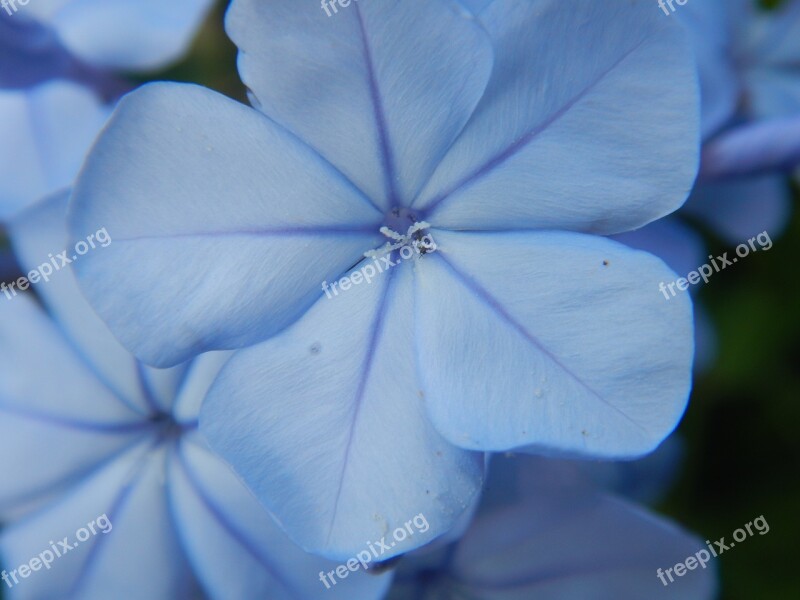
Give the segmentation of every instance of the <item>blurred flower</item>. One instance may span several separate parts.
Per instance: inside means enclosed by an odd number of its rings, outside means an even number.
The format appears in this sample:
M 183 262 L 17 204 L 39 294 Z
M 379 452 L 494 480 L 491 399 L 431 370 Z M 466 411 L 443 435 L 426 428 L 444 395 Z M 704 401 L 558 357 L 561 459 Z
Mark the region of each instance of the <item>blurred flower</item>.
M 0 452 L 5 457 L 0 511 L 10 523 L 0 539 L 4 568 L 10 572 L 50 547 L 49 540 L 74 539 L 74 532 L 99 515 L 106 515 L 112 526 L 106 534 L 94 536 L 28 576 L 4 591 L 12 598 L 128 598 L 169 599 L 198 597 L 199 588 L 210 598 L 319 598 L 322 587 L 318 573 L 337 566 L 295 547 L 223 461 L 210 452 L 197 428 L 197 410 L 208 386 L 227 357 L 225 353 L 205 354 L 188 364 L 161 371 L 144 366 L 119 346 L 84 302 L 70 273 L 62 272 L 39 290 L 55 319 L 51 320 L 29 296 L 19 296 L 5 303 L 0 313 Z M 28 268 L 66 241 L 64 222 L 66 199 L 62 194 L 28 211 L 12 222 L 11 231 L 20 259 Z M 353 574 L 325 595 L 332 598 L 379 598 L 389 584 L 388 577 Z
M 5 221 L 16 212 L 52 194 L 63 191 L 71 186 L 90 147 L 109 115 L 111 107 L 106 105 L 88 88 L 70 81 L 54 80 L 27 89 L 13 90 L 0 90 L 0 220 Z
M 706 222 L 728 242 L 737 243 L 765 230 L 776 238 L 788 222 L 791 200 L 789 186 L 780 171 L 785 171 L 800 163 L 800 8 L 800 0 L 788 0 L 776 11 L 762 12 L 754 0 L 704 0 L 689 3 L 677 14 L 687 28 L 698 59 L 702 102 L 703 158 L 699 181 L 684 210 L 689 214 Z
M 178 0 L 166 3 L 156 0 L 36 0 L 0 10 L 0 220 L 5 220 L 17 210 L 71 185 L 90 145 L 110 112 L 103 99 L 114 99 L 129 87 L 114 79 L 110 71 L 139 71 L 163 67 L 183 55 L 213 0 Z
M 440 535 L 452 526 L 481 486 L 483 451 L 516 448 L 578 456 L 629 457 L 650 451 L 673 429 L 686 406 L 693 346 L 689 295 L 667 302 L 651 291 L 671 273 L 659 259 L 601 237 L 642 226 L 680 207 L 695 175 L 697 135 L 693 64 L 679 26 L 645 3 L 495 1 L 476 20 L 458 4 L 444 0 L 357 3 L 330 20 L 321 10 L 299 11 L 294 3 L 235 0 L 227 16 L 227 30 L 240 49 L 239 68 L 257 112 L 203 88 L 176 84 L 151 84 L 125 97 L 88 160 L 73 197 L 71 231 L 77 237 L 106 226 L 115 244 L 75 265 L 84 291 L 113 332 L 145 362 L 171 366 L 206 350 L 242 348 L 225 367 L 204 404 L 201 426 L 213 447 L 223 455 L 301 545 L 332 557 L 346 556 L 422 511 L 431 529 L 393 548 L 397 555 Z M 319 286 L 380 257 L 389 261 L 423 234 L 432 236 L 438 250 L 409 259 L 372 281 L 327 299 Z
M 73 78 L 88 81 L 106 71 L 146 71 L 162 68 L 179 58 L 186 50 L 214 0 L 173 0 L 166 2 L 159 0 L 32 0 L 12 13 L 0 9 L 0 88 L 26 87 L 50 78 Z
M 388 597 L 392 600 L 428 600 L 463 597 L 485 600 L 506 600 L 515 599 L 560 600 L 565 598 L 631 600 L 670 598 L 685 600 L 703 600 L 715 597 L 715 566 L 697 567 L 665 587 L 657 577 L 657 570 L 671 567 L 704 548 L 703 542 L 678 528 L 668 521 L 603 491 L 586 479 L 583 466 L 567 462 L 528 457 L 498 457 L 493 458 L 487 491 L 476 518 L 459 541 L 434 551 L 424 549 L 405 557 L 399 566 L 394 586 Z

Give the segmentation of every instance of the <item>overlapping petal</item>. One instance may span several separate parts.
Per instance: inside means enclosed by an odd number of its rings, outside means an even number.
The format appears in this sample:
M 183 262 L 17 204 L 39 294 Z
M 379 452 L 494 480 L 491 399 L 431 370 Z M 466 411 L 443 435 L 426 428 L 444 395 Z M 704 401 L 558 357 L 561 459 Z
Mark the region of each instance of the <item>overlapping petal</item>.
M 766 230 L 769 235 L 777 237 L 787 227 L 787 221 L 792 209 L 791 189 L 782 175 L 760 175 L 762 176 L 738 178 L 704 184 L 696 189 L 685 206 L 685 211 L 707 223 L 727 242 L 737 245 Z
M 187 49 L 195 33 L 213 4 L 212 0 L 173 0 L 166 2 L 158 0 L 41 0 L 25 7 L 31 16 L 52 28 L 70 51 L 85 62 L 102 68 L 122 70 L 148 70 L 162 67 L 180 57 Z
M 239 474 L 280 521 L 291 537 L 305 548 L 333 558 L 347 558 L 364 549 L 366 541 L 377 541 L 385 535 L 393 547 L 381 555 L 381 561 L 417 547 L 448 530 L 467 507 L 481 484 L 483 455 L 459 450 L 440 437 L 427 419 L 424 395 L 416 382 L 413 336 L 413 292 L 410 269 L 405 264 L 331 298 L 322 298 L 300 321 L 268 342 L 238 352 L 228 363 L 210 391 L 201 413 L 201 426 L 213 449 L 234 464 Z M 421 512 L 431 527 L 395 544 L 389 534 Z
M 779 171 L 789 171 L 800 165 L 800 94 L 795 112 L 791 117 L 764 120 L 730 129 L 706 143 L 703 148 L 700 181 L 705 182 L 728 178 L 765 175 Z M 798 82 L 798 92 L 800 93 L 800 76 Z
M 206 350 L 232 348 L 257 342 L 280 330 L 301 315 L 321 293 L 321 281 L 335 278 L 359 260 L 365 249 L 376 246 L 382 237 L 376 232 L 383 215 L 338 172 L 295 137 L 259 113 L 203 88 L 174 84 L 151 84 L 124 98 L 85 166 L 74 191 L 70 225 L 73 243 L 104 227 L 114 242 L 107 248 L 87 254 L 74 266 L 87 298 L 119 339 L 142 360 L 157 366 L 170 366 Z
M 241 51 L 239 65 L 242 78 L 254 95 L 254 103 L 269 116 L 284 124 L 317 149 L 384 209 L 409 202 L 422 186 L 470 116 L 480 98 L 491 72 L 492 52 L 488 36 L 463 8 L 452 0 L 383 0 L 379 2 L 353 2 L 329 17 L 319 6 L 299 9 L 293 1 L 234 0 L 227 17 L 227 31 Z
M 734 37 L 742 23 L 744 11 L 740 0 L 704 0 L 700 2 L 691 2 L 681 7 L 674 17 L 681 21 L 686 29 L 693 47 L 697 62 L 701 95 L 702 119 L 702 135 L 705 140 L 715 133 L 733 117 L 738 105 L 743 83 L 730 55 L 734 48 Z
M 69 342 L 83 358 L 96 377 L 107 383 L 115 393 L 142 414 L 151 412 L 146 400 L 148 393 L 143 379 L 144 370 L 131 354 L 121 346 L 88 304 L 79 289 L 70 264 L 64 265 L 57 255 L 67 248 L 68 237 L 66 218 L 68 192 L 64 191 L 48 198 L 21 212 L 9 224 L 8 230 L 19 261 L 26 275 L 36 272 L 32 286 L 44 301 L 50 314 L 55 317 L 69 338 Z M 98 251 L 102 251 L 102 246 L 97 242 Z M 73 256 L 71 249 L 68 258 Z
M 192 579 L 172 531 L 161 477 L 163 453 L 146 455 L 151 448 L 150 442 L 143 442 L 97 472 L 93 476 L 61 499 L 7 528 L 0 539 L 0 546 L 5 564 L 20 566 L 50 547 L 50 542 L 67 537 L 71 546 L 76 540 L 76 531 L 105 514 L 112 525 L 108 533 L 98 532 L 53 561 L 49 570 L 32 574 L 10 591 L 19 598 L 42 597 L 62 597 L 96 599 L 123 597 L 133 589 L 147 598 L 180 597 Z
M 602 238 L 570 233 L 459 233 L 435 230 L 432 234 L 440 250 L 417 262 L 416 337 L 422 383 L 433 423 L 448 440 L 464 448 L 502 450 L 525 446 L 546 453 L 619 458 L 641 455 L 653 449 L 675 426 L 687 405 L 693 349 L 691 304 L 686 294 L 665 301 L 658 284 L 677 278 L 659 259 Z
M 0 90 L 0 194 L 0 219 L 6 219 L 20 209 L 72 184 L 89 148 L 108 116 L 108 110 L 90 90 L 71 82 L 56 80 L 28 90 Z
M 337 564 L 304 552 L 283 533 L 270 516 L 234 475 L 227 465 L 196 440 L 184 441 L 170 475 L 170 490 L 177 527 L 194 568 L 204 587 L 213 597 L 244 600 L 255 597 L 268 597 L 275 600 L 317 599 L 323 594 L 332 598 L 368 600 L 381 598 L 391 580 L 391 574 L 374 575 L 363 572 L 349 573 L 346 581 L 338 581 L 328 592 L 317 574 L 337 568 Z
M 428 211 L 425 218 L 439 227 L 458 229 L 556 228 L 608 234 L 635 228 L 676 210 L 686 198 L 697 169 L 698 96 L 693 84 L 694 64 L 681 27 L 654 10 L 650 2 L 598 3 L 593 0 L 559 1 L 496 0 L 479 15 L 493 42 L 496 63 L 487 90 L 471 119 L 413 206 Z
M 450 567 L 448 580 L 451 593 L 462 590 L 474 596 L 490 600 L 526 600 L 532 597 L 545 600 L 560 600 L 564 598 L 638 600 L 642 598 L 669 598 L 685 600 L 703 600 L 713 597 L 715 587 L 713 566 L 689 572 L 669 587 L 659 581 L 656 571 L 683 561 L 704 547 L 702 542 L 666 521 L 628 503 L 589 488 L 563 484 L 544 477 L 540 492 L 516 504 L 478 518 L 459 544 Z
M 61 45 L 54 32 L 35 21 L 17 17 L 13 13 L 9 15 L 5 10 L 0 10 L 0 88 L 13 89 L 21 89 L 36 85 L 48 79 L 59 77 L 74 72 L 76 66 L 73 59 Z

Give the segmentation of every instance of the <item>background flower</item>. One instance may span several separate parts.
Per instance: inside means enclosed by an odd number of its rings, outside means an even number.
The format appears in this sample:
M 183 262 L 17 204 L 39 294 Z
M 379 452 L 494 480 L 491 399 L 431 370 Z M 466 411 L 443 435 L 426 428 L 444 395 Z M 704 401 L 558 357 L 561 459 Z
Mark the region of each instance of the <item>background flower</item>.
M 32 573 L 7 591 L 12 598 L 189 598 L 203 592 L 210 598 L 319 598 L 321 585 L 318 574 L 338 565 L 304 553 L 287 538 L 222 460 L 210 452 L 197 428 L 197 411 L 208 386 L 228 356 L 222 353 L 204 355 L 191 363 L 160 371 L 144 366 L 117 345 L 80 296 L 72 274 L 65 269 L 40 289 L 56 320 L 51 320 L 30 297 L 18 296 L 0 314 L 0 454 L 14 459 L 7 463 L 0 498 L 0 511 L 11 524 L 4 529 L 0 542 L 4 568 L 9 572 L 49 548 L 48 540 L 69 536 L 74 543 L 74 531 L 104 514 L 112 526 L 54 560 L 46 571 Z M 64 246 L 66 199 L 62 194 L 24 213 L 11 225 L 18 255 L 28 269 L 51 249 Z M 380 598 L 391 576 L 370 576 L 360 571 L 325 594 L 333 598 Z

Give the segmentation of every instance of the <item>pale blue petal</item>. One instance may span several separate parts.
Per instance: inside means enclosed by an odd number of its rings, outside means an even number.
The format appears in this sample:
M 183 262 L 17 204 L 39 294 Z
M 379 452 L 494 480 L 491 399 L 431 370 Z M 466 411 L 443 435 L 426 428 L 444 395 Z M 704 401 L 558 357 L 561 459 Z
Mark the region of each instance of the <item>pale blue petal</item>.
M 264 2 L 260 0 L 233 0 L 227 19 L 227 31 L 241 51 L 239 65 L 242 78 L 250 89 L 259 108 L 306 140 L 384 209 L 411 201 L 469 118 L 484 89 L 491 70 L 492 54 L 488 36 L 460 6 L 449 0 L 392 0 L 352 2 L 347 8 L 334 4 L 338 12 L 329 17 L 318 2 L 300 9 L 292 2 Z
M 29 278 L 33 272 L 48 273 L 47 280 L 40 278 L 32 286 L 44 301 L 49 311 L 56 319 L 74 347 L 73 353 L 78 353 L 96 373 L 97 377 L 115 391 L 116 395 L 142 414 L 153 412 L 146 400 L 148 394 L 142 378 L 143 372 L 141 365 L 119 343 L 89 305 L 79 289 L 70 265 L 63 266 L 58 254 L 69 247 L 66 220 L 68 192 L 61 192 L 19 213 L 9 224 L 8 231 L 23 270 Z M 104 251 L 98 243 L 95 251 Z
M 417 342 L 423 386 L 434 425 L 447 439 L 465 448 L 499 451 L 524 446 L 546 453 L 613 458 L 633 457 L 651 451 L 674 427 L 685 409 L 690 387 L 693 348 L 691 304 L 688 293 L 666 300 L 658 285 L 677 278 L 659 259 L 609 240 L 583 234 L 548 232 L 520 233 L 457 233 L 434 230 L 432 235 L 440 249 L 417 262 Z
M 17 598 L 61 597 L 104 600 L 125 597 L 133 588 L 144 598 L 163 599 L 179 597 L 189 573 L 183 560 L 169 520 L 159 462 L 145 456 L 150 444 L 141 444 L 111 464 L 54 504 L 6 529 L 0 543 L 5 567 L 23 564 L 48 548 L 51 539 L 58 548 L 58 541 L 67 536 L 70 544 L 76 541 L 77 530 L 105 514 L 112 525 L 106 534 L 96 527 L 97 534 L 54 560 L 50 569 L 35 573 L 10 590 Z
M 479 16 L 494 40 L 495 66 L 491 81 L 472 118 L 414 205 L 431 212 L 425 218 L 439 227 L 461 229 L 553 228 L 606 233 L 614 233 L 638 227 L 677 209 L 686 198 L 697 170 L 698 109 L 693 59 L 681 27 L 654 9 L 650 1 L 605 4 L 594 0 L 560 1 L 496 0 Z
M 0 455 L 7 457 L 3 469 L 3 485 L 0 489 L 0 515 L 6 517 L 55 492 L 63 491 L 64 487 L 98 466 L 111 460 L 116 454 L 145 433 L 146 423 L 122 425 L 116 427 L 102 424 L 74 422 L 42 415 L 33 416 L 6 410 L 0 405 Z
M 29 90 L 0 90 L 0 219 L 5 219 L 21 208 L 72 184 L 90 146 L 107 118 L 108 110 L 92 92 L 82 86 L 64 81 L 53 81 Z
M 677 480 L 685 463 L 686 445 L 678 433 L 670 436 L 652 453 L 638 460 L 632 461 L 579 461 L 575 462 L 585 475 L 598 485 L 628 499 L 652 505 L 663 500 Z
M 715 133 L 734 116 L 740 96 L 742 83 L 732 58 L 732 43 L 740 11 L 732 8 L 739 0 L 702 0 L 698 2 L 692 1 L 681 7 L 671 16 L 680 20 L 686 28 L 696 56 L 700 84 L 702 116 L 702 135 L 705 140 Z
M 29 295 L 18 295 L 10 300 L 0 295 L 3 305 L 0 313 L 0 410 L 20 415 L 39 416 L 46 419 L 69 423 L 92 424 L 101 427 L 128 425 L 139 422 L 142 416 L 119 399 L 116 391 L 109 387 L 75 349 L 70 340 L 66 338 Z
M 18 18 L 13 12 L 10 16 L 5 10 L 0 10 L 0 88 L 20 89 L 29 87 L 55 77 L 64 76 L 74 70 L 76 64 L 59 42 L 53 31 L 39 23 L 30 19 Z
M 778 171 L 789 171 L 800 165 L 800 101 L 797 110 L 791 117 L 765 120 L 731 129 L 714 138 L 703 146 L 700 181 L 708 181 L 730 177 L 738 177 L 765 174 Z
M 285 535 L 269 515 L 223 461 L 212 454 L 199 443 L 187 441 L 181 445 L 180 461 L 171 472 L 169 487 L 177 525 L 187 553 L 198 576 L 211 597 L 248 600 L 256 597 L 274 600 L 310 600 L 323 597 L 366 600 L 381 598 L 391 580 L 390 574 L 374 576 L 363 571 L 352 573 L 327 591 L 319 576 L 320 571 L 327 572 L 336 568 L 337 564 L 304 552 Z
M 174 400 L 172 411 L 174 418 L 180 423 L 189 424 L 196 423 L 198 419 L 201 405 L 210 387 L 222 368 L 234 352 L 209 352 L 201 355 L 196 358 L 188 365 L 186 373 Z
M 108 598 L 123 598 L 133 589 L 140 598 L 166 599 L 190 597 L 186 592 L 193 584 L 193 576 L 176 531 L 165 488 L 167 461 L 170 453 L 163 447 L 151 450 L 141 463 L 129 471 L 127 479 L 120 487 L 114 501 L 102 508 L 113 525 L 113 531 L 100 536 L 100 543 L 84 565 L 76 585 L 77 597 L 104 600 Z
M 683 276 L 689 272 L 696 269 L 707 261 L 707 251 L 702 237 L 694 230 L 683 224 L 677 218 L 665 218 L 652 223 L 643 228 L 613 236 L 615 240 L 636 249 L 643 250 L 657 256 L 663 260 L 670 269 Z
M 70 225 L 73 243 L 104 227 L 114 243 L 85 255 L 74 266 L 86 296 L 117 337 L 142 360 L 156 366 L 171 366 L 205 350 L 235 348 L 262 340 L 294 321 L 320 296 L 322 280 L 335 278 L 359 260 L 363 252 L 381 242 L 377 229 L 383 216 L 326 162 L 284 130 L 259 113 L 203 88 L 178 84 L 150 84 L 123 99 L 82 172 L 73 195 Z
M 716 586 L 714 564 L 688 572 L 669 586 L 664 586 L 657 577 L 657 570 L 672 567 L 705 547 L 704 543 L 667 521 L 623 501 L 592 490 L 587 487 L 542 477 L 539 493 L 513 505 L 478 518 L 459 545 L 449 570 L 450 593 L 455 594 L 458 589 L 488 600 L 561 600 L 567 598 L 586 600 L 633 600 L 667 598 L 686 600 L 705 600 L 713 598 Z
M 473 14 L 477 15 L 489 5 L 494 0 L 459 0 L 461 4 L 470 10 Z
M 728 243 L 736 245 L 745 242 L 750 238 L 766 231 L 769 236 L 777 238 L 787 226 L 792 207 L 791 190 L 784 176 L 777 175 L 761 175 L 763 176 L 740 178 L 698 185 L 684 208 L 686 212 L 704 221 Z
M 778 69 L 768 68 L 758 68 L 746 73 L 746 84 L 748 91 L 746 99 L 746 107 L 748 114 L 756 118 L 776 118 L 794 116 L 800 111 L 800 75 L 787 73 Z
M 189 367 L 189 363 L 185 363 L 169 369 L 158 369 L 147 366 L 137 361 L 140 375 L 141 388 L 151 413 L 162 415 L 171 413 L 176 397 L 185 381 Z
M 191 41 L 213 3 L 213 0 L 96 0 L 40 1 L 32 0 L 29 5 L 33 15 L 56 31 L 64 44 L 71 52 L 85 62 L 103 68 L 121 70 L 150 70 L 163 67 L 181 57 L 187 50 Z
M 258 346 L 240 351 L 227 364 L 211 390 L 201 413 L 201 426 L 213 448 L 228 461 L 278 519 L 290 536 L 306 549 L 332 558 L 346 559 L 383 536 L 392 543 L 391 533 L 422 512 L 430 525 L 427 532 L 418 531 L 380 556 L 383 560 L 417 547 L 451 528 L 481 486 L 483 455 L 459 450 L 438 436 L 427 419 L 424 396 L 416 380 L 413 344 L 412 285 L 410 269 L 405 264 L 330 298 L 323 297 L 303 318 L 280 335 Z
M 634 248 L 648 252 L 659 257 L 676 273 L 683 277 L 709 262 L 708 251 L 702 238 L 695 230 L 688 227 L 676 218 L 668 217 L 652 223 L 641 229 L 613 236 L 615 240 Z M 716 337 L 713 325 L 699 304 L 694 305 L 695 348 L 694 366 L 696 371 L 702 371 L 709 367 L 716 355 Z M 701 286 L 694 285 L 688 288 L 690 293 L 695 293 Z

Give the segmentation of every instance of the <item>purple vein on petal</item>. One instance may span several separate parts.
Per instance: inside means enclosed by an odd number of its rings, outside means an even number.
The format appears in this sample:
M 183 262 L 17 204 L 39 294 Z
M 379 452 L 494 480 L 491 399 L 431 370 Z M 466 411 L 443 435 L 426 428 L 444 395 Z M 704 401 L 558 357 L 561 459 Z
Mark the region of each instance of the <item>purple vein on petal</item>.
M 187 479 L 202 503 L 222 528 L 279 582 L 281 586 L 295 598 L 302 599 L 303 595 L 285 578 L 277 567 L 273 564 L 268 556 L 262 555 L 244 533 L 238 530 L 230 520 L 225 516 L 225 512 L 215 503 L 211 500 L 191 469 L 184 452 L 182 443 L 178 451 L 178 460 Z M 272 518 L 268 513 L 264 512 L 264 518 Z
M 329 544 L 335 522 L 342 491 L 350 453 L 355 431 L 363 401 L 367 381 L 372 367 L 375 351 L 382 331 L 385 324 L 385 310 L 392 285 L 394 272 L 390 271 L 387 275 L 386 287 L 383 294 L 370 328 L 371 335 L 362 366 L 361 375 L 356 393 L 352 424 L 349 432 L 335 499 L 325 545 Z
M 375 74 L 373 56 L 367 38 L 365 25 L 361 8 L 357 3 L 354 7 L 359 23 L 359 30 L 363 48 L 365 65 L 367 69 L 369 90 L 374 110 L 374 115 L 380 143 L 386 190 L 390 204 L 395 207 L 398 203 L 395 184 L 396 178 L 396 172 L 392 147 L 390 141 L 383 102 Z
M 0 413 L 5 413 L 14 417 L 37 421 L 45 424 L 63 428 L 88 431 L 104 434 L 114 434 L 131 433 L 145 430 L 151 425 L 146 421 L 114 423 L 101 423 L 54 416 L 30 410 L 0 405 Z
M 503 150 L 430 202 L 425 208 L 429 215 L 438 206 L 461 189 L 470 185 L 491 172 L 497 167 L 514 156 L 565 115 L 579 102 L 596 87 L 615 69 L 644 44 L 646 40 L 642 40 L 624 54 L 609 67 L 600 74 L 576 95 L 539 125 L 529 131 Z
M 131 469 L 131 474 L 129 479 L 124 485 L 111 504 L 107 512 L 108 520 L 113 523 L 119 511 L 129 498 L 150 460 L 148 455 L 159 442 L 157 437 L 150 449 L 141 457 L 137 459 L 136 463 Z M 69 597 L 76 597 L 88 578 L 95 565 L 98 554 L 107 536 L 103 535 L 91 546 L 78 576 L 71 587 Z
M 225 237 L 246 236 L 259 237 L 263 236 L 290 237 L 295 236 L 299 237 L 306 236 L 345 236 L 349 235 L 360 236 L 375 236 L 379 225 L 376 221 L 376 225 L 368 225 L 357 227 L 301 227 L 255 230 L 207 231 L 158 235 L 149 235 L 115 239 L 113 243 L 168 239 L 190 238 L 197 237 Z
M 543 345 L 539 339 L 532 334 L 521 324 L 514 319 L 499 302 L 484 288 L 473 279 L 455 267 L 453 263 L 445 258 L 444 251 L 434 253 L 462 283 L 468 289 L 483 303 L 510 325 L 526 340 L 549 358 L 554 364 L 593 396 L 617 413 L 645 434 L 649 435 L 646 429 L 617 407 L 610 403 L 565 365 L 547 348 Z

